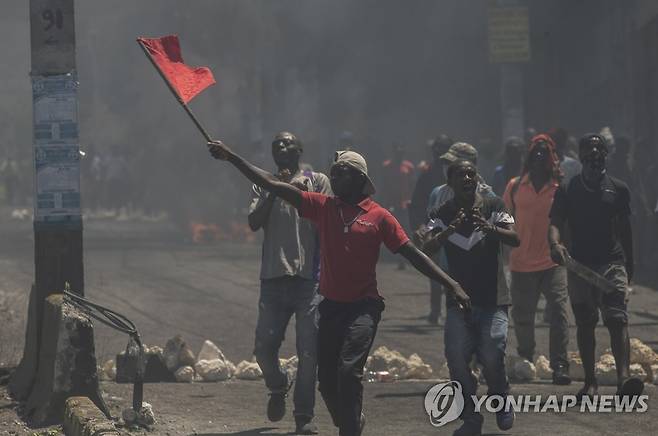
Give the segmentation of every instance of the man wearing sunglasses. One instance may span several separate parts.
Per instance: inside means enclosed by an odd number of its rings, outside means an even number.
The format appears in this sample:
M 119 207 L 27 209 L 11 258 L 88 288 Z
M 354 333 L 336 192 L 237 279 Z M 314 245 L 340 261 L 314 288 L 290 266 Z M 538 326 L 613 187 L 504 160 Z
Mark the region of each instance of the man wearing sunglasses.
M 261 285 L 254 354 L 263 373 L 267 387 L 270 391 L 267 412 L 268 418 L 274 422 L 279 421 L 286 415 L 285 399 L 291 383 L 286 372 L 279 364 L 279 351 L 288 323 L 294 313 L 296 321 L 296 348 L 298 359 L 298 367 L 293 400 L 297 434 L 314 434 L 318 432 L 312 421 L 314 414 L 316 376 L 317 308 L 321 298 L 318 293 L 319 253 L 317 230 L 314 224 L 302 218 L 292 206 L 276 195 L 254 185 L 254 195 L 250 206 L 248 220 L 251 230 L 256 231 L 262 228 L 264 232 L 260 278 Z M 304 191 L 327 194 L 331 192 L 329 181 L 325 174 L 300 169 L 300 158 L 303 151 L 302 144 L 295 135 L 289 132 L 279 132 L 272 143 L 272 156 L 278 170 L 275 179 Z
M 228 161 L 252 182 L 286 201 L 298 210 L 300 215 L 315 223 L 318 228 L 321 250 L 320 292 L 324 298 L 319 307 L 320 316 L 318 334 L 318 372 L 319 388 L 334 423 L 339 429 L 339 436 L 360 436 L 366 420 L 362 410 L 362 382 L 364 366 L 374 339 L 384 303 L 378 291 L 376 269 L 381 243 L 391 251 L 401 254 L 420 272 L 444 285 L 457 306 L 465 309 L 470 307 L 470 299 L 460 285 L 438 267 L 412 244 L 400 225 L 390 212 L 371 200 L 370 196 L 375 193 L 375 188 L 368 174 L 366 160 L 354 151 L 338 151 L 330 172 L 330 181 L 334 196 L 302 190 L 250 164 L 219 140 L 208 143 L 210 153 L 217 159 Z
M 585 385 L 578 393 L 579 397 L 597 395 L 598 385 L 595 375 L 595 328 L 599 319 L 599 311 L 609 332 L 612 351 L 616 363 L 618 383 L 617 395 L 640 395 L 643 389 L 643 381 L 629 375 L 630 357 L 627 305 L 627 287 L 633 275 L 633 251 L 630 218 L 630 192 L 625 183 L 608 175 L 606 171 L 606 160 L 608 149 L 605 139 L 597 134 L 587 134 L 579 142 L 579 154 L 583 167 L 581 173 L 570 181 L 567 187 L 560 187 L 556 192 L 550 215 L 551 221 L 548 236 L 552 260 L 562 265 L 569 254 L 561 241 L 560 229 L 568 223 L 571 237 L 571 254 L 575 260 L 600 273 L 617 287 L 617 292 L 603 293 L 573 274 L 569 274 L 569 294 L 577 326 L 577 341 L 585 373 Z

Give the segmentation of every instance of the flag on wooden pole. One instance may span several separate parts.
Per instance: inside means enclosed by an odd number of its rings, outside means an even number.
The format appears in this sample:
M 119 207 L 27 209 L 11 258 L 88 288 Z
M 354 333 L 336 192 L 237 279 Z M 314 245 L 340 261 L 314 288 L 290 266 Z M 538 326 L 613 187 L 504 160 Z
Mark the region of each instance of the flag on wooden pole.
M 147 57 L 152 63 L 197 128 L 209 143 L 212 139 L 208 133 L 193 113 L 187 104 L 191 100 L 202 91 L 216 82 L 209 68 L 205 67 L 190 67 L 183 62 L 179 41 L 177 35 L 170 35 L 159 38 L 137 38 L 138 43 Z
M 172 89 L 183 103 L 187 103 L 202 91 L 208 87 L 216 83 L 212 73 L 210 69 L 206 67 L 192 67 L 185 64 L 183 60 L 179 40 L 176 35 L 170 35 L 159 38 L 147 38 L 141 37 L 136 40 L 144 47 L 150 57 Z

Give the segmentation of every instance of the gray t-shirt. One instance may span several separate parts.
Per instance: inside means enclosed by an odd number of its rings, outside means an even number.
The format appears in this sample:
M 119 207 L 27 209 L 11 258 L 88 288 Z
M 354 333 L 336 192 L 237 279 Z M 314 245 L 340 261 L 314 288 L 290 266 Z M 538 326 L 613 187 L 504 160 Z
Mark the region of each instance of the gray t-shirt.
M 295 208 L 280 198 L 276 198 L 269 216 L 263 228 L 264 232 L 260 278 L 264 280 L 287 276 L 298 276 L 306 279 L 317 280 L 316 274 L 319 267 L 319 250 L 316 225 L 305 219 L 300 218 Z M 301 171 L 293 176 L 292 181 L 300 181 L 306 185 L 309 191 L 332 195 L 328 177 L 321 173 L 305 171 Z M 254 184 L 253 189 L 254 194 L 249 209 L 249 213 L 253 212 L 270 194 Z

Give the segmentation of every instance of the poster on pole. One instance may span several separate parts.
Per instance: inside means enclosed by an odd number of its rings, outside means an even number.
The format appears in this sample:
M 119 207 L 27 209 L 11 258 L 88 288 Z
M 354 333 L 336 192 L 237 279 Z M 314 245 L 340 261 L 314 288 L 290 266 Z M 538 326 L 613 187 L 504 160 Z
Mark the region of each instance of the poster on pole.
M 531 56 L 530 49 L 529 22 L 528 7 L 524 6 L 499 6 L 496 1 L 489 2 L 488 13 L 488 31 L 489 57 L 491 63 L 519 63 L 528 62 Z
M 80 217 L 80 157 L 78 137 L 77 92 L 78 82 L 73 74 L 49 76 L 33 76 L 32 81 L 33 86 L 35 181 L 36 192 L 35 199 L 35 221 L 55 221 Z

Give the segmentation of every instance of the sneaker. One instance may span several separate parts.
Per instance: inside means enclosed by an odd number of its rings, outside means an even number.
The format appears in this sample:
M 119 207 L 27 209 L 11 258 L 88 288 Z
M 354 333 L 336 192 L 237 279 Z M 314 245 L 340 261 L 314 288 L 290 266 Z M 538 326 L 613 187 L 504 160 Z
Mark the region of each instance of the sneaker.
M 301 415 L 295 416 L 296 428 L 295 433 L 301 435 L 313 435 L 318 434 L 318 430 L 316 425 L 312 422 L 312 418 L 306 416 Z
M 638 396 L 642 394 L 644 387 L 644 382 L 640 379 L 636 377 L 630 377 L 620 384 L 615 395 L 620 396 Z
M 285 416 L 286 410 L 286 403 L 287 391 L 282 391 L 280 392 L 270 392 L 267 407 L 267 415 L 268 419 L 272 422 L 276 422 L 281 420 Z
M 363 432 L 364 428 L 366 424 L 366 418 L 364 414 L 362 413 L 361 412 L 360 420 L 359 429 L 357 433 L 356 432 L 356 436 L 361 436 Z
M 558 365 L 554 370 L 552 376 L 552 383 L 555 385 L 570 385 L 572 381 L 568 373 L 568 368 L 563 365 Z
M 482 431 L 483 421 L 484 420 L 483 416 L 479 414 L 475 414 L 475 415 L 465 420 L 464 421 L 461 427 L 458 428 L 453 434 L 453 436 L 480 436 Z
M 510 430 L 513 426 L 515 419 L 515 414 L 513 410 L 506 411 L 505 409 L 496 412 L 496 419 L 497 425 L 499 429 L 505 431 Z

